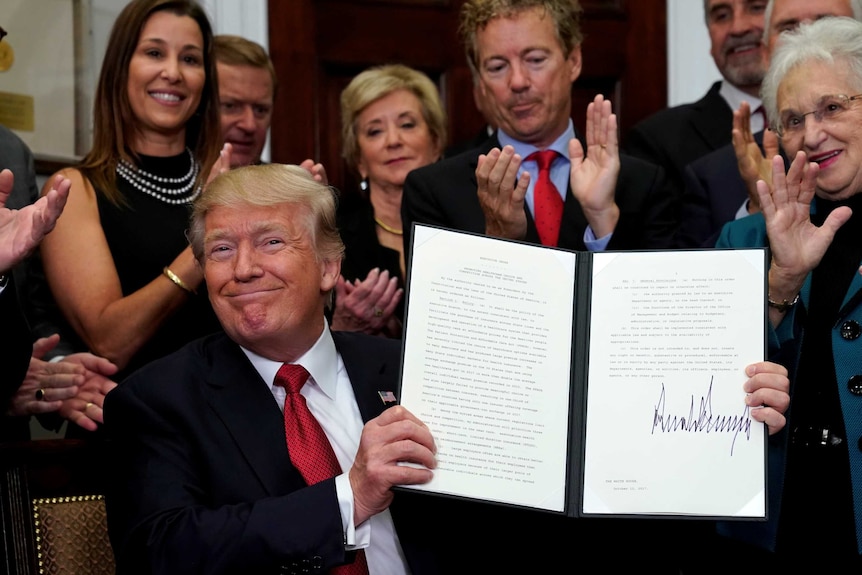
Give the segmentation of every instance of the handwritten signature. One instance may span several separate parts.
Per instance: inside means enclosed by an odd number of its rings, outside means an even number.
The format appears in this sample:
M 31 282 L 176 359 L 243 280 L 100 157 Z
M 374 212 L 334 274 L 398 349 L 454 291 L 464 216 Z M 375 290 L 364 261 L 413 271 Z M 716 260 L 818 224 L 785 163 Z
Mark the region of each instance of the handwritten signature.
M 751 430 L 751 419 L 749 415 L 750 408 L 746 404 L 740 415 L 723 415 L 713 414 L 712 401 L 713 377 L 711 377 L 707 395 L 700 398 L 699 407 L 695 410 L 695 396 L 691 395 L 691 402 L 688 415 L 665 415 L 666 396 L 665 387 L 663 383 L 658 401 L 654 409 L 653 425 L 651 433 L 655 434 L 657 429 L 661 432 L 668 433 L 680 431 L 698 433 L 733 433 L 730 456 L 732 456 L 736 440 L 740 432 L 744 432 L 746 440 L 750 440 Z

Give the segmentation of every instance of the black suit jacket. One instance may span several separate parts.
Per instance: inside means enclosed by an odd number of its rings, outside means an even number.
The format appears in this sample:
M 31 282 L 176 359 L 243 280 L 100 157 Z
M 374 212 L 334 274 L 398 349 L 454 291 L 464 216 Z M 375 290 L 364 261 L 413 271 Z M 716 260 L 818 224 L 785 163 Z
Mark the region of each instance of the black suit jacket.
M 33 335 L 26 319 L 28 300 L 26 294 L 29 283 L 28 272 L 31 257 L 18 264 L 11 272 L 9 283 L 0 296 L 0 318 L 2 322 L 0 337 L 0 363 L 3 367 L 0 373 L 0 413 L 4 412 L 9 400 L 22 383 L 27 371 L 32 351 Z M 7 169 L 12 171 L 14 178 L 13 188 L 5 204 L 5 208 L 20 209 L 38 200 L 33 155 L 26 145 L 14 132 L 0 124 L 0 170 Z M 0 415 L 0 440 L 29 440 L 29 417 L 19 417 L 13 418 Z
M 478 199 L 475 172 L 479 156 L 500 145 L 496 135 L 488 139 L 481 147 L 409 172 L 405 181 L 402 199 L 402 221 L 404 228 L 405 254 L 409 254 L 412 237 L 412 222 L 423 223 L 482 234 L 486 231 L 485 218 Z M 620 209 L 620 220 L 606 249 L 613 250 L 658 249 L 671 247 L 678 220 L 678 201 L 668 187 L 661 167 L 621 154 L 621 167 L 616 189 L 616 201 Z M 566 197 L 558 247 L 574 250 L 586 250 L 583 237 L 588 224 L 580 205 L 569 191 Z M 534 221 L 525 202 L 527 229 L 526 242 L 540 244 Z
M 485 126 L 472 137 L 466 140 L 455 143 L 446 148 L 444 151 L 443 157 L 447 158 L 452 157 L 476 148 L 480 147 L 485 143 L 492 131 L 490 126 Z
M 120 573 L 201 574 L 232 573 L 322 573 L 353 558 L 345 553 L 334 478 L 309 487 L 291 464 L 285 440 L 282 415 L 269 390 L 237 344 L 221 333 L 193 342 L 178 351 L 138 370 L 105 398 L 106 429 L 117 470 L 107 497 L 109 533 Z M 377 391 L 398 390 L 400 342 L 353 333 L 333 332 L 333 338 L 346 366 L 363 420 L 375 418 L 385 407 Z M 436 505 L 437 501 L 419 493 L 397 493 L 391 510 L 402 547 L 413 574 L 446 572 L 438 563 L 437 551 L 452 549 L 451 545 L 436 545 L 442 534 L 430 531 L 433 520 L 425 502 Z
M 17 284 L 18 295 L 22 310 L 29 323 L 34 338 L 50 336 L 55 333 L 61 333 L 61 342 L 45 355 L 44 359 L 48 360 L 58 355 L 67 355 L 77 351 L 72 344 L 77 338 L 72 329 L 63 317 L 52 295 L 46 278 L 38 248 L 34 253 L 16 266 L 13 271 Z M 20 209 L 37 201 L 39 197 L 33 155 L 25 143 L 13 132 L 0 124 L 0 170 L 7 168 L 14 173 L 14 185 L 5 207 L 16 209 Z
M 17 298 L 14 279 L 10 278 L 6 287 L 0 294 L 0 320 L 2 324 L 0 331 L 0 399 L 0 413 L 4 413 L 11 397 L 16 393 L 26 374 L 32 352 L 32 337 L 27 323 L 22 312 Z M 0 415 L 0 441 L 19 440 L 29 439 L 29 418 L 25 417 L 14 418 Z
M 684 190 L 681 207 L 681 220 L 675 245 L 682 248 L 713 247 L 724 224 L 734 220 L 738 211 L 748 198 L 748 191 L 739 171 L 737 159 L 732 144 L 728 144 L 698 159 L 686 167 L 684 174 Z M 763 130 L 753 135 L 762 151 L 763 137 Z M 786 156 L 780 151 L 787 169 L 788 165 Z
M 14 280 L 9 277 L 9 282 L 0 294 L 0 316 L 3 326 L 0 330 L 0 363 L 3 367 L 1 372 L 0 400 L 4 406 L 21 384 L 27 371 L 32 351 L 32 340 L 27 323 L 21 311 L 17 298 Z
M 731 142 L 733 111 L 719 92 L 721 85 L 720 81 L 713 84 L 708 92 L 697 102 L 670 107 L 656 113 L 643 120 L 630 129 L 623 142 L 626 153 L 664 167 L 675 191 L 681 194 L 683 189 L 683 173 L 686 166 L 693 161 Z

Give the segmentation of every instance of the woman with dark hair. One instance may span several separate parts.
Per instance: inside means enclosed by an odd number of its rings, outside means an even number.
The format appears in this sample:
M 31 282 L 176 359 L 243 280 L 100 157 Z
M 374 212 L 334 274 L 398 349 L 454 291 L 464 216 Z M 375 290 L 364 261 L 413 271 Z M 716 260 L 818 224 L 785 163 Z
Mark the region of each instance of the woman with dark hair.
M 118 16 L 110 36 L 95 97 L 93 147 L 78 165 L 59 171 L 73 182 L 66 209 L 41 248 L 46 277 L 60 309 L 81 341 L 81 347 L 112 361 L 120 368 L 116 380 L 149 361 L 174 350 L 195 337 L 220 329 L 204 291 L 201 272 L 196 265 L 186 237 L 191 202 L 197 197 L 208 175 L 229 165 L 229 146 L 219 153 L 221 145 L 215 61 L 212 56 L 213 35 L 205 11 L 193 0 L 132 0 Z M 68 399 L 67 410 L 101 410 L 101 400 Z

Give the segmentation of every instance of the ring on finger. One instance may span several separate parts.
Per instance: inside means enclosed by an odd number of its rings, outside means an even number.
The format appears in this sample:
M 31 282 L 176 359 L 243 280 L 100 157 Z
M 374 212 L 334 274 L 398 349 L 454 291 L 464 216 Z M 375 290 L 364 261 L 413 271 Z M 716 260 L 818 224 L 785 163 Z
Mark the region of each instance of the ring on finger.
M 85 406 L 85 411 L 90 408 L 90 407 L 94 405 L 92 402 L 87 402 Z
M 35 393 L 35 399 L 39 401 L 42 401 L 45 397 L 45 392 L 43 388 L 39 388 Z
M 377 317 L 381 317 L 383 314 L 383 310 L 380 308 L 375 308 L 374 312 L 374 316 Z

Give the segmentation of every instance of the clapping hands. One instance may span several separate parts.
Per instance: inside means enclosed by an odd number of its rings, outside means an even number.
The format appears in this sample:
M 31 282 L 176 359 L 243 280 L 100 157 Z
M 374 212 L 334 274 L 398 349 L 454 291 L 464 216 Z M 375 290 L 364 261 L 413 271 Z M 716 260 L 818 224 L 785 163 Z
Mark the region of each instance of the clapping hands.
M 95 431 L 99 423 L 103 423 L 102 408 L 104 396 L 117 384 L 108 378 L 118 371 L 116 366 L 108 360 L 89 353 L 77 353 L 66 356 L 61 361 L 49 362 L 42 359 L 59 341 L 59 335 L 55 334 L 49 337 L 38 339 L 34 344 L 31 360 L 24 380 L 11 400 L 6 413 L 11 416 L 28 416 L 59 411 L 60 415 L 85 429 Z
M 595 237 L 600 238 L 613 233 L 619 219 L 619 208 L 615 201 L 615 191 L 620 168 L 619 147 L 616 115 L 612 113 L 611 102 L 598 94 L 587 107 L 586 122 L 586 132 L 587 156 L 579 140 L 573 138 L 569 143 L 569 155 L 571 162 L 570 182 L 573 194 L 580 204 Z
M 403 288 L 398 287 L 398 278 L 390 275 L 388 271 L 375 268 L 369 272 L 364 280 L 346 281 L 343 276 L 339 276 L 335 288 L 335 305 L 332 321 L 332 330 L 359 331 L 374 335 L 383 335 L 391 337 L 400 337 L 401 329 L 401 322 L 394 314 L 403 296 Z
M 763 180 L 770 188 L 772 184 L 772 163 L 770 159 L 779 153 L 778 137 L 775 133 L 768 129 L 764 131 L 763 140 L 763 152 L 757 143 L 751 130 L 750 125 L 751 110 L 748 102 L 743 102 L 738 110 L 733 111 L 732 142 L 737 160 L 740 174 L 747 187 L 749 199 L 749 213 L 755 213 L 760 211 L 760 202 L 756 187 L 758 180 Z

